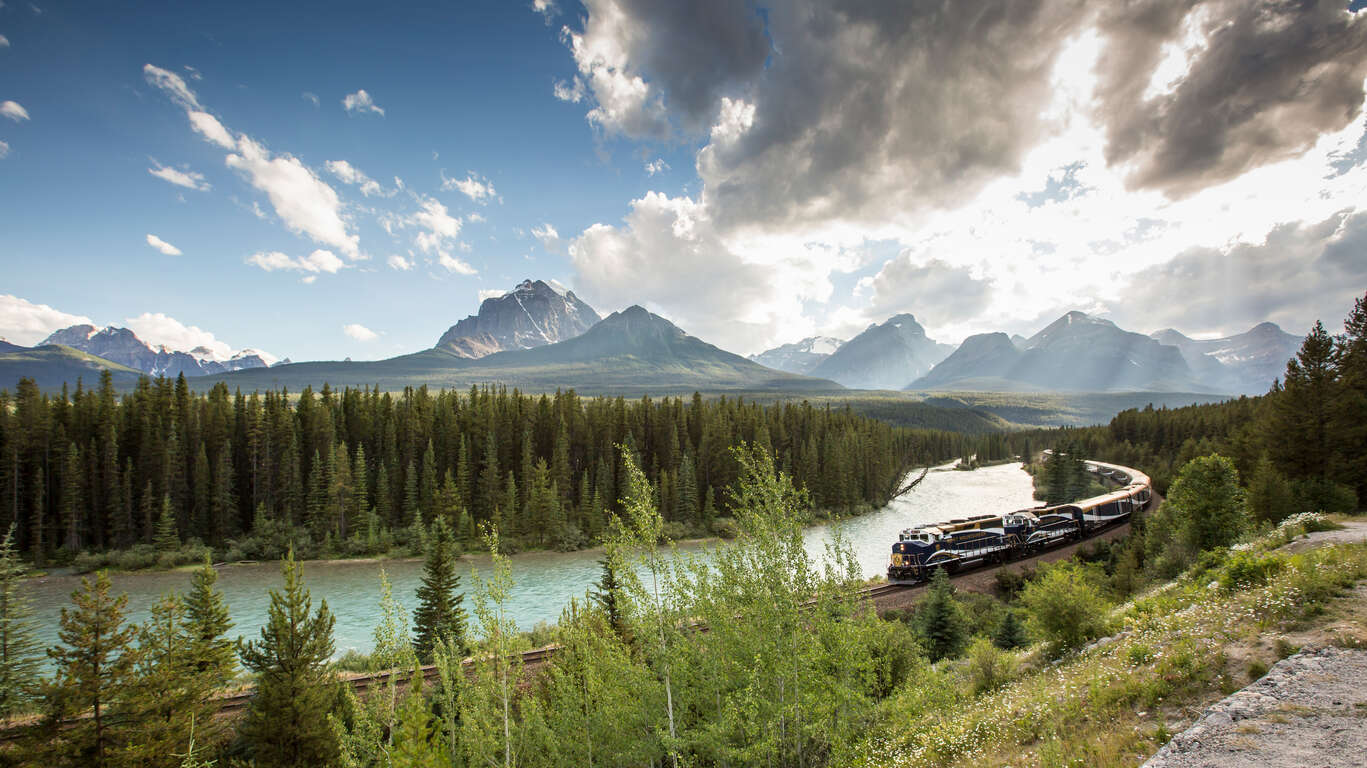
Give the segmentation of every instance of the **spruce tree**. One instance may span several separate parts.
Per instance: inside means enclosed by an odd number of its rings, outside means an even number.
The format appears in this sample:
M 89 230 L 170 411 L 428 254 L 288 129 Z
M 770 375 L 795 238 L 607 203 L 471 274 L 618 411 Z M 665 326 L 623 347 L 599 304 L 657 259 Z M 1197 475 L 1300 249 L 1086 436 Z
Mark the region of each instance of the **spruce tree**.
M 49 649 L 48 654 L 55 669 L 54 677 L 44 684 L 44 697 L 51 720 L 75 719 L 70 727 L 59 729 L 54 752 L 63 758 L 61 765 L 103 767 L 118 763 L 116 756 L 125 746 L 128 723 L 116 714 L 132 692 L 131 682 L 137 655 L 132 643 L 136 628 L 124 624 L 127 595 L 110 596 L 111 583 L 106 573 L 100 570 L 93 581 L 82 578 L 81 587 L 72 593 L 73 608 L 61 609 L 59 637 L 62 644 Z M 88 712 L 91 717 L 78 717 Z
M 443 517 L 437 517 L 433 524 L 420 585 L 417 591 L 419 604 L 414 613 L 414 647 L 423 663 L 430 663 L 434 646 L 439 641 L 450 638 L 463 650 L 467 645 L 466 631 L 467 615 L 462 606 L 464 595 L 457 592 L 461 580 L 455 570 L 455 553 L 452 532 Z
M 180 546 L 180 539 L 178 534 L 176 521 L 171 499 L 169 495 L 165 495 L 162 500 L 161 511 L 157 524 L 154 545 L 159 552 L 169 552 L 177 550 Z
M 601 576 L 590 596 L 605 614 L 609 628 L 625 642 L 628 638 L 627 625 L 623 609 L 622 594 L 623 587 L 617 574 L 617 569 L 610 556 L 606 555 L 598 561 L 601 568 Z
M 1014 611 L 1008 610 L 1002 620 L 993 638 L 993 643 L 999 648 L 1005 650 L 1012 650 L 1028 646 L 1028 638 L 1026 634 L 1024 625 L 1019 619 Z
M 186 613 L 185 621 L 186 649 L 192 673 L 206 677 L 210 689 L 223 688 L 234 678 L 237 669 L 235 643 L 226 636 L 232 625 L 228 608 L 221 593 L 215 589 L 217 573 L 207 556 L 203 565 L 192 574 L 190 591 L 184 598 Z
M 390 756 L 390 768 L 444 768 L 452 764 L 441 737 L 439 723 L 433 715 L 422 694 L 422 673 L 414 668 L 408 686 L 408 691 L 397 713 L 398 722 L 393 737 L 393 746 Z
M 933 661 L 955 657 L 961 652 L 967 638 L 967 626 L 961 608 L 953 595 L 953 588 L 944 569 L 936 569 L 926 596 L 917 609 L 916 616 L 917 629 L 929 657 Z
M 310 616 L 312 604 L 292 549 L 282 563 L 284 590 L 271 590 L 267 624 L 261 630 L 261 639 L 238 645 L 244 667 L 255 674 L 258 682 L 239 733 L 249 747 L 258 767 L 267 768 L 333 764 L 338 756 L 337 736 L 327 718 L 336 700 L 336 690 L 329 664 L 334 648 L 332 633 L 335 620 L 324 599 L 316 613 Z
M 151 607 L 149 619 L 138 630 L 138 651 L 131 688 L 123 708 L 130 719 L 130 731 L 123 757 L 132 765 L 177 768 L 181 761 L 175 754 L 184 746 L 184 739 L 195 721 L 200 724 L 200 741 L 216 741 L 223 732 L 223 726 L 214 723 L 215 706 L 210 698 L 213 688 L 206 677 L 195 673 L 189 647 L 184 603 L 174 594 L 167 594 Z
M 31 603 L 23 590 L 23 567 L 15 547 L 14 538 L 17 523 L 11 523 L 9 530 L 0 542 L 0 720 L 19 711 L 30 701 L 38 677 L 39 648 L 34 632 Z

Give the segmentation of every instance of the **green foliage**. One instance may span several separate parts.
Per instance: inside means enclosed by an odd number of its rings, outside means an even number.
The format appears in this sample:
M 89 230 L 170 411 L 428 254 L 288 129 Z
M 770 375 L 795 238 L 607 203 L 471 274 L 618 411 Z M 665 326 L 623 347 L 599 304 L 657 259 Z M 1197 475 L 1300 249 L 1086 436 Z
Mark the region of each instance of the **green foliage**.
M 1247 507 L 1249 515 L 1254 522 L 1263 525 L 1274 525 L 1298 511 L 1291 485 L 1286 478 L 1276 467 L 1267 454 L 1263 454 L 1249 479 L 1247 494 Z
M 1025 647 L 1030 643 L 1024 625 L 1019 619 L 1014 611 L 1009 610 L 1005 612 L 1001 622 L 993 636 L 992 641 L 998 648 L 1005 650 L 1013 650 Z
M 465 595 L 457 592 L 461 581 L 455 570 L 455 555 L 452 534 L 444 518 L 438 517 L 434 522 L 429 538 L 427 556 L 424 564 L 422 580 L 417 592 L 419 604 L 414 613 L 414 646 L 420 659 L 425 662 L 431 660 L 432 650 L 438 641 L 448 638 L 453 639 L 459 647 L 466 647 L 466 613 L 462 605 Z
M 1241 551 L 1233 554 L 1224 565 L 1219 578 L 1220 586 L 1227 591 L 1261 585 L 1280 570 L 1284 562 L 1281 558 L 1268 555 L 1260 555 L 1247 551 Z
M 243 666 L 255 675 L 257 684 L 238 734 L 248 746 L 257 765 L 264 768 L 333 763 L 338 757 L 337 737 L 327 720 L 337 697 L 328 662 L 334 651 L 332 632 L 335 621 L 324 600 L 312 616 L 312 600 L 304 585 L 301 569 L 291 552 L 282 563 L 284 590 L 271 590 L 268 618 L 258 640 L 238 644 Z
M 1049 643 L 1054 653 L 1060 653 L 1079 648 L 1087 642 L 1102 636 L 1110 629 L 1108 619 L 1110 607 L 1096 583 L 1099 579 L 1095 570 L 1071 563 L 1063 563 L 1049 567 L 1043 571 L 1039 578 L 1029 583 L 1021 593 L 1020 600 L 1028 616 L 1027 622 L 1033 634 Z
M 48 654 L 55 668 L 53 677 L 43 684 L 43 697 L 54 731 L 46 750 L 48 764 L 103 767 L 122 764 L 117 755 L 128 743 L 130 723 L 127 714 L 128 697 L 133 693 L 132 681 L 138 656 L 132 642 L 137 628 L 124 624 L 127 596 L 112 597 L 108 575 L 100 571 L 93 580 L 83 578 L 79 589 L 72 593 L 73 607 L 61 609 L 59 635 L 62 645 L 50 648 Z M 70 727 L 56 728 L 57 721 L 88 713 L 92 716 L 79 718 Z
M 952 586 L 944 569 L 936 569 L 925 597 L 918 605 L 915 618 L 916 628 L 924 648 L 932 661 L 959 656 L 968 638 L 968 631 L 961 607 L 954 597 Z
M 34 693 L 39 663 L 39 646 L 36 639 L 31 602 L 24 593 L 23 582 L 24 570 L 14 546 L 14 532 L 16 524 L 12 523 L 0 544 L 0 719 L 6 718 L 26 708 Z
M 1247 518 L 1244 505 L 1244 494 L 1239 485 L 1239 475 L 1233 461 L 1226 457 L 1216 454 L 1194 459 L 1184 466 L 1169 491 L 1167 500 L 1178 520 L 1177 534 L 1183 543 L 1195 552 L 1229 545 L 1238 539 L 1247 528 Z
M 604 614 L 608 626 L 620 639 L 627 641 L 630 636 L 624 612 L 622 593 L 623 587 L 617 575 L 620 565 L 614 563 L 613 558 L 606 554 L 599 561 L 601 572 L 600 580 L 590 594 L 591 599 Z
M 996 689 L 1010 681 L 1015 675 L 1017 666 L 1015 657 L 983 636 L 978 636 L 973 639 L 965 653 L 965 663 L 972 689 L 977 694 Z
M 206 557 L 202 567 L 192 574 L 190 590 L 183 599 L 185 609 L 184 632 L 185 649 L 192 673 L 206 678 L 206 688 L 210 690 L 225 687 L 236 675 L 237 668 L 235 643 L 226 636 L 232 625 L 228 607 L 221 593 L 216 588 L 217 572 Z
M 408 685 L 408 691 L 398 712 L 397 727 L 393 737 L 393 748 L 390 754 L 390 767 L 395 768 L 443 768 L 452 764 L 440 736 L 440 724 L 429 709 L 422 695 L 422 673 L 415 667 Z

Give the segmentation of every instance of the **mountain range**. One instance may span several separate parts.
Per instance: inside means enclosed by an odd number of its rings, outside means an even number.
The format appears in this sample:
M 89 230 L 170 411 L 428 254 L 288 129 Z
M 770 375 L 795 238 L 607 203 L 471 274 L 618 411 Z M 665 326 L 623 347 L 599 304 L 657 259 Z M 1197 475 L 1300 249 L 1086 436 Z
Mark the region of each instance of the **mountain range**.
M 80 325 L 60 330 L 32 349 L 0 341 L 0 387 L 28 375 L 50 390 L 81 377 L 92 380 L 102 368 L 112 371 L 119 386 L 132 384 L 140 374 L 172 377 L 183 374 L 199 389 L 221 382 L 240 389 L 364 386 L 393 390 L 409 386 L 460 387 L 493 383 L 542 392 L 570 388 L 597 394 L 662 394 L 698 391 L 827 392 L 848 388 L 942 392 L 1181 392 L 1220 395 L 1265 392 L 1302 341 L 1271 323 L 1262 323 L 1245 333 L 1220 339 L 1196 340 L 1168 328 L 1146 337 L 1081 312 L 1069 312 L 1029 338 L 994 332 L 972 336 L 956 347 L 932 340 L 913 315 L 903 313 L 872 325 L 848 341 L 816 336 L 745 358 L 693 337 L 667 320 L 636 305 L 603 318 L 584 301 L 552 281 L 525 280 L 506 293 L 482 300 L 478 312 L 452 325 L 431 349 L 384 360 L 269 364 L 269 357 L 248 349 L 224 361 L 202 347 L 186 352 L 148 345 L 127 328 Z
M 110 326 L 100 329 L 87 324 L 61 329 L 49 335 L 39 346 L 60 345 L 72 348 L 147 374 L 154 377 L 164 376 L 172 379 L 184 373 L 187 378 L 267 366 L 268 362 L 262 353 L 247 348 L 225 360 L 220 360 L 211 349 L 201 346 L 187 352 L 172 350 L 165 346 L 153 347 L 139 338 L 129 329 Z

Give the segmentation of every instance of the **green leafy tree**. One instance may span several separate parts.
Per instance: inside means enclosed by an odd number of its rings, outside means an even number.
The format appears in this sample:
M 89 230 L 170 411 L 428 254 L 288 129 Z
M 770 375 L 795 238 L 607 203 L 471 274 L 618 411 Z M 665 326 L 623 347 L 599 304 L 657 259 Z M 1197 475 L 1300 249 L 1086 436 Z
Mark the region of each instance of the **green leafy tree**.
M 954 596 L 954 590 L 944 569 L 936 569 L 925 597 L 917 608 L 915 616 L 916 629 L 931 661 L 956 657 L 961 653 L 968 638 L 967 624 L 963 614 L 963 610 Z
M 491 556 L 491 573 L 487 579 L 473 578 L 475 611 L 484 634 L 481 651 L 476 655 L 470 680 L 461 697 L 461 743 L 468 764 L 515 766 L 522 758 L 522 751 L 517 748 L 518 731 L 514 698 L 521 669 L 520 651 L 526 646 L 515 623 L 506 613 L 514 584 L 508 557 L 500 553 L 498 529 L 490 527 L 484 533 L 485 544 Z
M 0 542 L 0 718 L 8 717 L 23 709 L 31 699 L 38 678 L 39 648 L 34 632 L 33 613 L 30 600 L 24 593 L 22 581 L 24 570 L 15 547 L 14 536 L 17 524 L 11 523 L 9 530 Z
M 414 646 L 421 660 L 430 662 L 433 648 L 441 638 L 452 637 L 463 648 L 466 644 L 466 632 L 467 614 L 462 606 L 464 595 L 458 592 L 460 579 L 455 570 L 456 553 L 453 535 L 444 517 L 437 516 L 432 527 L 421 583 L 417 592 L 419 604 L 414 613 Z
M 311 598 L 304 585 L 301 569 L 291 550 L 283 562 L 284 590 L 271 590 L 267 623 L 261 630 L 260 639 L 238 645 L 243 666 L 255 675 L 258 682 L 239 732 L 250 748 L 257 765 L 265 768 L 332 764 L 338 757 L 337 737 L 327 719 L 336 699 L 336 688 L 328 663 L 334 651 L 332 633 L 335 621 L 324 600 L 313 614 Z
M 394 768 L 444 768 L 452 764 L 441 737 L 440 724 L 428 707 L 421 691 L 423 678 L 420 670 L 414 669 L 408 685 L 408 691 L 397 713 L 397 724 L 393 737 L 393 747 L 390 753 L 390 765 Z
M 1167 502 L 1176 518 L 1178 537 L 1183 544 L 1197 552 L 1228 545 L 1236 541 L 1246 528 L 1247 522 L 1243 492 L 1239 485 L 1238 471 L 1231 459 L 1217 454 L 1194 459 L 1184 465 L 1169 490 Z
M 59 730 L 53 738 L 52 762 L 60 765 L 104 767 L 121 764 L 117 754 L 125 747 L 129 726 L 126 715 L 120 715 L 130 693 L 137 653 L 132 643 L 137 628 L 124 624 L 127 595 L 110 596 L 111 584 L 106 572 L 100 571 L 93 580 L 83 578 L 79 589 L 72 593 L 73 607 L 61 609 L 59 635 L 62 645 L 50 648 L 48 654 L 55 669 L 53 678 L 44 684 L 44 695 L 51 720 L 76 719 L 71 726 Z
M 1028 583 L 1021 593 L 1020 600 L 1027 613 L 1028 623 L 1033 633 L 1048 642 L 1055 654 L 1079 648 L 1087 642 L 1102 636 L 1107 632 L 1110 606 L 1095 583 L 1096 579 L 1082 566 L 1070 563 L 1051 566 L 1038 578 Z

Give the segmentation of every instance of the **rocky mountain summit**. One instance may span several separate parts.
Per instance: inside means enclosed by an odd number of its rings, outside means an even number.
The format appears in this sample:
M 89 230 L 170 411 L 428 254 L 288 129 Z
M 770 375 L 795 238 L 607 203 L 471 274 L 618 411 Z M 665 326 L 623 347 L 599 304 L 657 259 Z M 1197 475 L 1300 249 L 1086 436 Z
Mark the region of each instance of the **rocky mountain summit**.
M 538 347 L 571 339 L 581 335 L 601 319 L 595 310 L 570 291 L 541 280 L 528 279 L 503 295 L 486 299 L 481 303 L 478 314 L 469 316 L 447 330 L 438 341 L 435 348 L 463 358 L 478 359 L 497 352 Z
M 182 374 L 188 377 L 208 375 L 269 366 L 267 356 L 255 350 L 244 349 L 224 361 L 211 350 L 202 346 L 187 351 L 173 350 L 163 345 L 154 348 L 129 329 L 110 326 L 100 329 L 87 323 L 61 329 L 50 334 L 39 346 L 63 345 L 154 376 L 175 377 Z
M 1150 335 L 1162 344 L 1177 347 L 1190 367 L 1198 376 L 1225 391 L 1243 394 L 1261 394 L 1267 391 L 1273 380 L 1284 376 L 1287 361 L 1297 353 L 1304 338 L 1284 332 L 1276 323 L 1263 322 L 1244 333 L 1217 339 L 1195 340 L 1173 329 L 1164 329 Z
M 793 343 L 783 345 L 748 357 L 752 361 L 773 369 L 800 374 L 807 374 L 839 348 L 845 341 L 841 339 L 815 335 Z
M 847 387 L 878 389 L 901 389 L 926 373 L 953 351 L 954 347 L 929 339 L 924 329 L 911 314 L 898 314 L 879 324 L 874 324 L 841 346 L 808 372 L 811 376 L 833 380 Z

